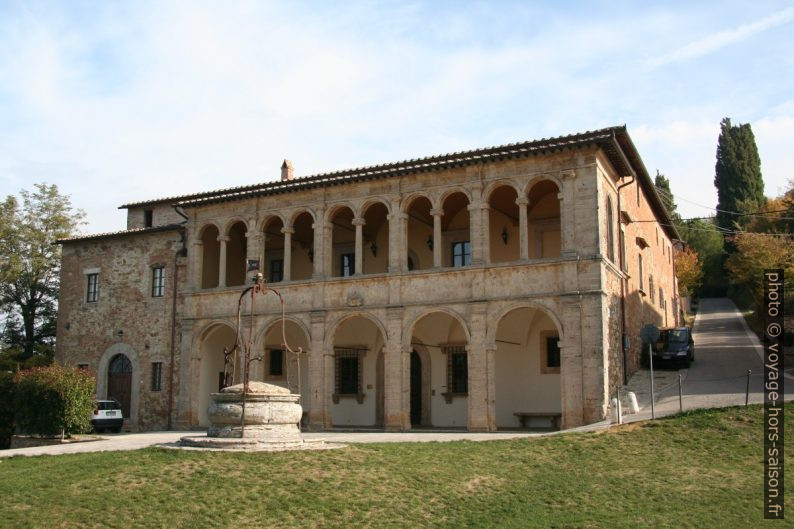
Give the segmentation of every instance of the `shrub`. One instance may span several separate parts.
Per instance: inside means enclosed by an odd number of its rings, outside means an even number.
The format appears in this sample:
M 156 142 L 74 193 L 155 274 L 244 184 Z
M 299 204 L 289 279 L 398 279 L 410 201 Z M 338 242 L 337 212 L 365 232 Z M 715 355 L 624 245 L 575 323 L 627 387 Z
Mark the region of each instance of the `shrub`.
M 90 430 L 90 417 L 94 404 L 94 376 L 87 371 L 53 365 L 19 372 L 15 375 L 16 387 L 14 402 L 15 406 L 15 421 L 20 430 L 28 434 L 51 435 L 82 433 Z
M 14 432 L 14 391 L 15 387 L 13 375 L 7 372 L 0 372 L 0 449 L 6 449 L 10 447 L 11 438 Z

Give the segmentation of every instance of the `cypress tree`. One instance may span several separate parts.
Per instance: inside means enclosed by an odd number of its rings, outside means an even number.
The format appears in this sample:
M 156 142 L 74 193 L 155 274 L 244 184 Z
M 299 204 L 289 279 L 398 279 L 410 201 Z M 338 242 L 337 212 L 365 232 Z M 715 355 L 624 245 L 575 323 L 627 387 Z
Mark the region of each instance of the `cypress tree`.
M 677 224 L 680 220 L 680 216 L 677 212 L 677 206 L 671 191 L 669 180 L 657 170 L 654 183 L 658 193 L 663 203 L 673 222 Z
M 765 204 L 764 187 L 760 165 L 760 159 L 750 124 L 732 125 L 730 118 L 724 118 L 721 123 L 721 131 L 718 142 L 714 184 L 718 192 L 717 223 L 719 227 L 731 230 L 736 229 L 736 223 L 741 228 L 748 219 L 727 212 L 745 213 L 757 211 Z

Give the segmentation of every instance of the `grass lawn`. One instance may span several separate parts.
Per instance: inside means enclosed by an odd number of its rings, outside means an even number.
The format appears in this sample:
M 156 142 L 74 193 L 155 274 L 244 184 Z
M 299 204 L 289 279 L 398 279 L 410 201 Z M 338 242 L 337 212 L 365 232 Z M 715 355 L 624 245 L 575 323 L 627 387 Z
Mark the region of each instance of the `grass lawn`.
M 182 451 L 155 448 L 138 451 L 0 459 L 0 525 L 4 528 L 31 527 L 303 527 L 523 527 L 651 527 L 744 528 L 765 526 L 762 511 L 763 474 L 762 407 L 753 406 L 713 411 L 698 411 L 654 422 L 629 425 L 607 432 L 505 441 L 357 445 L 338 450 L 248 454 Z M 794 404 L 786 409 L 788 446 L 793 446 Z M 790 471 L 787 480 L 789 518 L 794 519 L 794 493 Z

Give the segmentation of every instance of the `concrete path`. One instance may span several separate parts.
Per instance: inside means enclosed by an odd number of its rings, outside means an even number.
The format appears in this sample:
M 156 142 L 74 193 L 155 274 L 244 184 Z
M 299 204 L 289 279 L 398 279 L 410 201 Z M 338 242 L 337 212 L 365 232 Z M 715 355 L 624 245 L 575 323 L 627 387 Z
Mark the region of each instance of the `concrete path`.
M 688 370 L 662 369 L 655 371 L 656 398 L 656 417 L 673 414 L 679 412 L 678 375 L 682 374 L 684 410 L 744 404 L 748 368 L 753 374 L 750 380 L 750 403 L 763 403 L 761 375 L 763 368 L 762 358 L 763 350 L 757 339 L 747 327 L 742 316 L 729 299 L 701 299 L 699 312 L 695 322 L 694 333 L 696 360 Z M 498 432 L 490 433 L 448 432 L 358 432 L 348 431 L 304 432 L 305 439 L 322 439 L 334 443 L 421 442 L 439 442 L 464 440 L 481 441 L 533 437 L 579 431 L 593 431 L 609 427 L 609 420 L 563 432 Z M 190 431 L 132 433 L 104 436 L 97 441 L 0 451 L 0 458 L 18 455 L 48 455 L 117 450 L 134 450 L 160 444 L 175 443 Z M 650 419 L 650 382 L 649 371 L 641 370 L 631 379 L 628 389 L 636 393 L 641 407 L 641 413 L 623 416 L 626 423 Z M 794 376 L 788 374 L 787 378 L 794 382 Z

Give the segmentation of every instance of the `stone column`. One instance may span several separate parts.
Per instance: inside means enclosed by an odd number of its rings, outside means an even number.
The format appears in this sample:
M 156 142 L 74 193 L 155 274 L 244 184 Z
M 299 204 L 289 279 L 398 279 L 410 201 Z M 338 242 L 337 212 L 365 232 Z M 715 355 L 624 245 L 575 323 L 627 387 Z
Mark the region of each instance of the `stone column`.
M 559 345 L 561 359 L 560 378 L 561 390 L 562 428 L 566 429 L 584 424 L 583 407 L 583 388 L 584 380 L 582 350 L 581 345 L 582 321 L 581 296 L 565 296 L 561 302 L 561 315 L 562 325 L 565 330 L 565 335 L 561 337 Z
M 521 196 L 515 200 L 519 210 L 519 225 L 520 255 L 520 259 L 525 260 L 529 259 L 528 236 L 528 212 L 527 210 L 529 201 L 528 201 L 527 197 Z
M 227 245 L 227 242 L 231 240 L 231 236 L 220 236 L 216 239 L 220 242 L 219 270 L 219 277 L 218 286 L 222 288 L 226 286 L 227 253 L 226 249 Z
M 366 223 L 365 218 L 357 217 L 351 220 L 355 228 L 355 268 L 354 275 L 363 275 L 363 227 Z
M 490 208 L 489 204 L 485 203 L 480 206 L 481 226 L 479 240 L 480 238 L 481 258 L 483 264 L 488 264 L 491 262 L 490 249 L 491 244 L 490 237 Z M 474 262 L 474 254 L 472 257 L 472 262 Z
M 384 426 L 387 431 L 404 431 L 410 429 L 410 352 L 402 347 L 402 328 L 403 308 L 392 308 L 387 310 L 387 330 L 388 336 L 384 351 Z
M 496 356 L 497 348 L 495 344 L 488 344 L 485 349 L 486 353 L 486 376 L 487 386 L 486 407 L 487 427 L 489 431 L 497 431 L 496 420 L 495 398 L 496 394 Z
M 284 235 L 284 252 L 283 281 L 290 281 L 291 277 L 291 260 L 292 246 L 291 237 L 295 231 L 292 226 L 282 228 L 282 232 Z
M 466 206 L 469 212 L 470 230 L 471 265 L 480 265 L 484 264 L 484 253 L 483 248 L 485 240 L 482 231 L 482 218 L 484 210 L 481 204 L 473 203 Z
M 472 339 L 466 348 L 468 357 L 468 430 L 473 431 L 490 431 L 493 418 L 489 418 L 490 397 L 488 389 L 489 384 L 488 361 L 485 340 L 487 303 L 477 303 L 472 305 L 470 324 Z
M 191 247 L 191 251 L 192 269 L 194 290 L 199 290 L 202 288 L 203 276 L 203 241 L 199 240 L 193 240 Z
M 436 208 L 429 211 L 433 217 L 433 251 L 434 267 L 439 269 L 442 265 L 442 251 L 443 247 L 442 234 L 441 218 L 444 214 L 443 208 Z
M 561 256 L 566 257 L 576 256 L 577 252 L 575 239 L 576 235 L 575 198 L 573 194 L 574 190 L 575 171 L 561 171 L 560 176 L 563 187 L 557 195 L 560 201 L 560 219 L 561 241 Z
M 323 266 L 324 262 L 323 257 L 323 249 L 325 245 L 324 212 L 324 207 L 318 207 L 315 213 L 316 219 L 312 225 L 313 231 L 313 279 L 319 279 L 324 277 L 327 273 Z
M 308 358 L 308 387 L 305 391 L 310 392 L 310 406 L 308 410 L 308 420 L 310 429 L 320 430 L 331 426 L 329 404 L 330 394 L 326 389 L 326 355 L 323 347 L 325 327 L 325 313 L 321 311 L 315 311 L 310 314 L 311 323 L 310 330 L 310 344 Z M 333 371 L 331 371 L 331 379 L 333 379 Z
M 262 233 L 254 231 L 246 231 L 246 238 L 247 242 L 246 247 L 247 252 L 246 259 L 249 260 L 259 260 L 258 272 L 262 272 L 264 268 L 264 264 L 262 260 L 262 251 L 264 234 Z M 252 274 L 255 272 L 248 272 L 248 264 L 246 261 L 246 274 Z
M 388 273 L 394 273 L 402 271 L 405 263 L 407 263 L 407 250 L 403 251 L 402 237 L 405 232 L 405 223 L 406 215 L 398 212 L 393 214 L 388 215 L 389 237 Z

